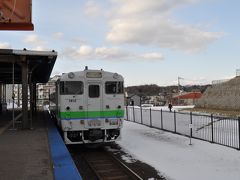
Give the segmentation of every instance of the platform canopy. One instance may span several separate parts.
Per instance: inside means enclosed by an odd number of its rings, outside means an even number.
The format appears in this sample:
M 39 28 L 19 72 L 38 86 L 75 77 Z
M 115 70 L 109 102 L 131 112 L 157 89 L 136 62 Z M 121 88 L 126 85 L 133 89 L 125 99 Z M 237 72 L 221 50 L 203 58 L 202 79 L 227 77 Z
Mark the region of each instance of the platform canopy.
M 0 49 L 0 83 L 7 84 L 12 84 L 13 80 L 13 74 L 14 74 L 14 84 L 18 84 L 22 83 L 22 65 L 26 65 L 28 70 L 28 74 L 31 74 L 31 82 L 34 83 L 46 83 L 49 79 L 51 73 L 57 57 L 57 52 L 53 51 L 34 51 L 23 49 L 25 50 L 4 49 Z M 14 73 L 13 73 L 13 69 L 14 69 Z

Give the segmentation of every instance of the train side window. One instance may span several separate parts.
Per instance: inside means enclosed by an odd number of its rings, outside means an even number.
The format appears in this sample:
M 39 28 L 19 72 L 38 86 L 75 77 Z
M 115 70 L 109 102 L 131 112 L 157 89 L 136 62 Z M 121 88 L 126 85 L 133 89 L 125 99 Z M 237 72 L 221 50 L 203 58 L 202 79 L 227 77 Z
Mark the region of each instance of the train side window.
M 123 82 L 109 81 L 105 83 L 105 90 L 106 94 L 122 94 L 123 92 Z
M 79 95 L 83 94 L 83 82 L 79 81 L 61 81 L 60 84 L 60 94 L 63 95 Z
M 96 98 L 100 96 L 100 89 L 99 85 L 89 85 L 89 90 L 88 88 L 89 93 L 89 97 L 92 98 Z

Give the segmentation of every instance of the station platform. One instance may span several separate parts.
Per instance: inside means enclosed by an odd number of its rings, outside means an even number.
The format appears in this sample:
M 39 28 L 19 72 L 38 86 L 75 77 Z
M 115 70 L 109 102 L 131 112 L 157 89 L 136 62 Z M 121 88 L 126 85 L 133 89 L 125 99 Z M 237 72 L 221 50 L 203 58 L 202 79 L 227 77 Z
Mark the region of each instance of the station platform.
M 34 116 L 32 124 L 32 129 L 21 129 L 21 123 L 16 123 L 15 126 L 16 129 L 13 129 L 12 120 L 12 112 L 8 111 L 1 114 L 0 115 L 0 179 L 5 180 L 12 180 L 16 179 L 21 180 L 38 180 L 68 179 L 72 179 L 77 180 L 82 179 L 69 153 L 47 111 L 38 111 Z M 21 112 L 15 112 L 16 116 Z

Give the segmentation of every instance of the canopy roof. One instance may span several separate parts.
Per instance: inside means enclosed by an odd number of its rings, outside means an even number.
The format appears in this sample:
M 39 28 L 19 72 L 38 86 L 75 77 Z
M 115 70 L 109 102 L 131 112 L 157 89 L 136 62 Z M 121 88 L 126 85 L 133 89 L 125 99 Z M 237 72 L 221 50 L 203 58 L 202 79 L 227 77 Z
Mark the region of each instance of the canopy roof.
M 13 66 L 14 68 L 14 83 L 18 84 L 22 83 L 22 65 L 26 65 L 28 69 L 28 73 L 31 74 L 31 81 L 35 83 L 46 83 L 49 79 L 51 73 L 57 57 L 57 52 L 53 51 L 32 51 L 24 49 L 25 50 L 4 49 L 0 49 L 0 83 L 9 84 L 13 83 Z

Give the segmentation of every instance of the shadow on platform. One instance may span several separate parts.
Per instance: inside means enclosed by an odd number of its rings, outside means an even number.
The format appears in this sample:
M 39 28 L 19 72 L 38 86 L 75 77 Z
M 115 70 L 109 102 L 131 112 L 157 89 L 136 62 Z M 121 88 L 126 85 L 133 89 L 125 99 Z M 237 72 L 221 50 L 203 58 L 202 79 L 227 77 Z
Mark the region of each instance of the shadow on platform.
M 1 113 L 0 118 L 0 130 L 7 126 L 4 131 L 0 132 L 0 179 L 9 180 L 13 179 L 24 180 L 31 180 L 54 179 L 52 162 L 49 147 L 47 126 L 48 116 L 46 115 L 47 111 L 39 111 L 34 115 L 32 123 L 33 130 L 27 129 L 22 129 L 21 123 L 17 122 L 15 124 L 16 130 L 12 130 L 12 111 Z M 16 116 L 21 113 L 20 111 L 16 111 L 15 114 Z M 21 121 L 20 117 L 17 121 Z

